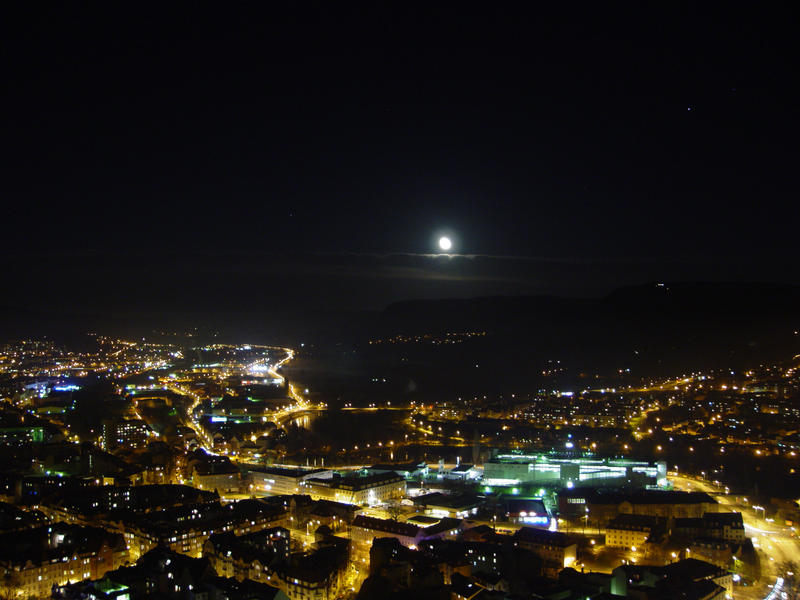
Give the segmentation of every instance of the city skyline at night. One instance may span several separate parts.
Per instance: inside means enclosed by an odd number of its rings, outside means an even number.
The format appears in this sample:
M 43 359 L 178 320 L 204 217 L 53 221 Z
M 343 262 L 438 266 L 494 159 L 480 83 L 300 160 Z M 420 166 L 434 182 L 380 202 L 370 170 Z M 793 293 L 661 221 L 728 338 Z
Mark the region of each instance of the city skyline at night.
M 3 67 L 3 293 L 0 299 L 0 600 L 676 600 L 790 600 L 800 598 L 800 290 L 796 218 L 795 15 L 790 7 L 581 5 L 382 5 L 30 5 L 4 9 L 0 50 Z

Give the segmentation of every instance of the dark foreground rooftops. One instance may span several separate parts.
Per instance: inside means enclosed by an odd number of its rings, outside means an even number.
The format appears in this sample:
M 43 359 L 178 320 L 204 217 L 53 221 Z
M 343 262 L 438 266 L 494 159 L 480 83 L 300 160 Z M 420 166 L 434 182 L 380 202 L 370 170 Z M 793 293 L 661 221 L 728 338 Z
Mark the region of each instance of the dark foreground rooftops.
M 515 542 L 531 543 L 555 546 L 566 547 L 574 543 L 570 536 L 561 532 L 552 531 L 527 527 L 522 527 L 512 536 Z

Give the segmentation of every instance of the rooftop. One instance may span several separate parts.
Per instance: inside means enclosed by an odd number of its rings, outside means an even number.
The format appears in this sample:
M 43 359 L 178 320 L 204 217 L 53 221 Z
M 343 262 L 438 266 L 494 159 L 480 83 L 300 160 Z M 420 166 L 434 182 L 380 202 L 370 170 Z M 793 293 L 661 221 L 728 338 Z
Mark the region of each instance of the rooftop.
M 630 492 L 610 491 L 586 488 L 574 488 L 560 491 L 558 497 L 584 497 L 588 503 L 597 504 L 620 504 L 625 501 L 635 505 L 644 504 L 697 504 L 702 503 L 717 504 L 716 500 L 705 492 L 689 492 L 665 490 L 641 490 Z
M 514 541 L 552 545 L 566 547 L 574 543 L 569 536 L 561 532 L 552 531 L 527 527 L 521 527 L 513 536 Z

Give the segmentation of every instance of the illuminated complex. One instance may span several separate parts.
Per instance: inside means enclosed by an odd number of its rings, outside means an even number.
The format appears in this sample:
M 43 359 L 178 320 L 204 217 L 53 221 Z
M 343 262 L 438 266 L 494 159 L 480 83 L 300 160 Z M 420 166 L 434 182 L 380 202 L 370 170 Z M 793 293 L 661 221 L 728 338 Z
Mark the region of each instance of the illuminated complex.
M 560 457 L 543 454 L 498 454 L 484 465 L 484 485 L 489 488 L 531 485 L 572 488 L 578 486 L 618 486 L 634 484 L 641 486 L 657 486 L 662 487 L 667 484 L 666 473 L 666 463 L 662 461 L 654 462 L 638 461 L 627 459 L 581 457 L 582 458 Z

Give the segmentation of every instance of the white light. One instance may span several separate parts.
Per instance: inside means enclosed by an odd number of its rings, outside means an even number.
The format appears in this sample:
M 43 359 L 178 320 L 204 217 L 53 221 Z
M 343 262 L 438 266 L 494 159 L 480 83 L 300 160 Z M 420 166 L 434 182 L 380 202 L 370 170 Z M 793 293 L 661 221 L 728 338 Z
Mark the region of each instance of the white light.
M 451 241 L 448 237 L 444 236 L 439 239 L 439 246 L 442 250 L 446 251 L 450 250 L 452 246 L 452 242 Z

